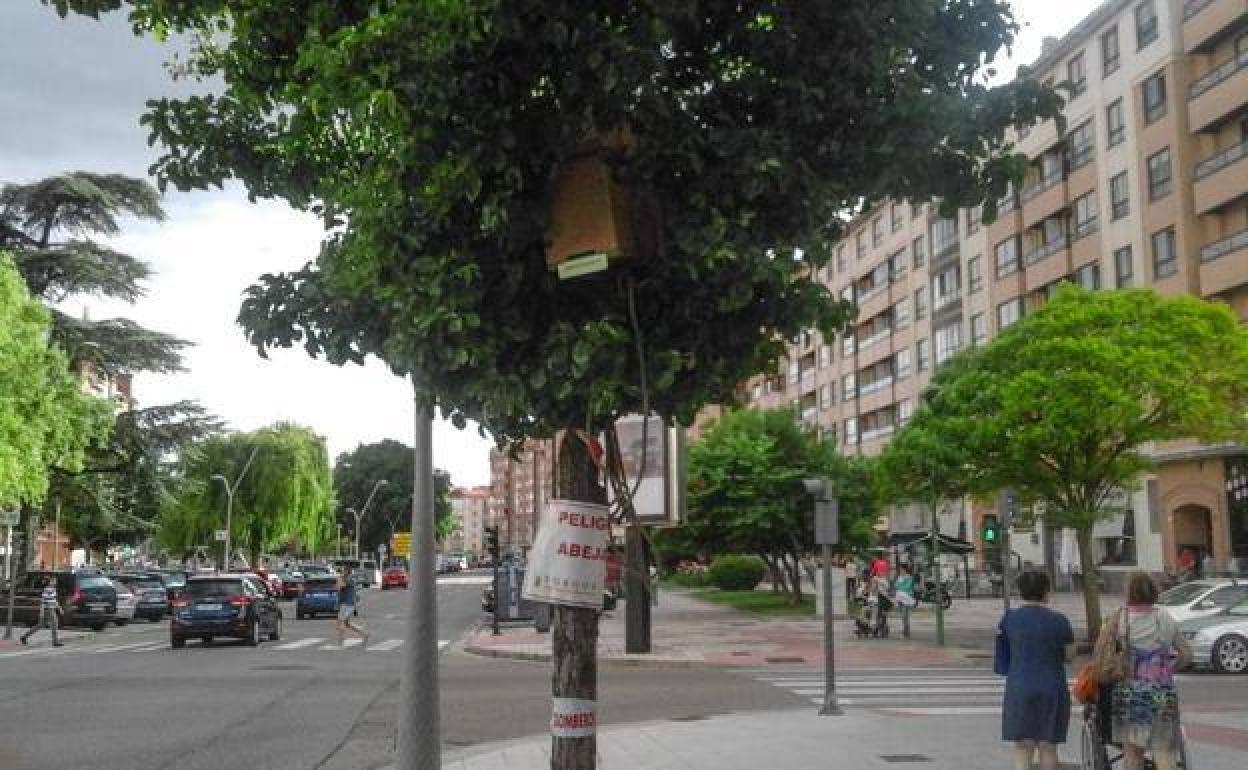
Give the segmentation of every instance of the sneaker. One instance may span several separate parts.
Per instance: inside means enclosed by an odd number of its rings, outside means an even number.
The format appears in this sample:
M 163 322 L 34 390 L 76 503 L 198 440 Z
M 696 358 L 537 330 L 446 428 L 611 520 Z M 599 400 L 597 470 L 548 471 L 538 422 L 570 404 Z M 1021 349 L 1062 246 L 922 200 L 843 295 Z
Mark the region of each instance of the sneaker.
M 28 640 L 26 636 L 23 636 L 19 638 L 22 645 L 28 645 Z
M 55 647 L 61 647 L 65 646 L 64 643 L 58 641 L 53 643 L 54 648 Z

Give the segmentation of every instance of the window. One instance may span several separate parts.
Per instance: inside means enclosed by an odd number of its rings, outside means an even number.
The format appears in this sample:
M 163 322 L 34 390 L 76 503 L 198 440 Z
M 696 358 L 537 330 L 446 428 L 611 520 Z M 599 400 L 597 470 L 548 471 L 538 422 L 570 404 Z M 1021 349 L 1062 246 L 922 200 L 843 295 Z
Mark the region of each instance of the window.
M 1155 201 L 1169 194 L 1172 188 L 1172 177 L 1169 147 L 1168 147 L 1147 158 L 1150 200 Z
M 1127 171 L 1122 171 L 1110 179 L 1112 220 L 1117 220 L 1127 216 L 1130 212 L 1128 178 Z
M 1087 80 L 1084 54 L 1082 51 L 1070 59 L 1067 65 L 1067 76 L 1072 89 L 1072 99 L 1079 96 L 1087 90 Z
M 859 443 L 858 424 L 858 420 L 855 416 L 845 419 L 844 425 L 845 445 L 856 445 Z
M 979 313 L 972 316 L 970 320 L 971 342 L 973 346 L 980 346 L 986 342 L 988 333 L 986 320 L 983 313 Z
M 1069 142 L 1069 149 L 1070 159 L 1069 166 L 1072 171 L 1086 165 L 1093 157 L 1095 148 L 1094 131 L 1092 121 L 1088 120 L 1071 131 Z
M 888 261 L 890 282 L 898 282 L 908 269 L 908 263 L 904 248 L 891 255 Z
M 836 264 L 836 268 L 838 272 L 843 272 L 847 270 L 848 265 L 845 245 L 841 244 L 837 249 Z
M 914 239 L 912 246 L 912 250 L 913 260 L 912 258 L 913 267 L 917 268 L 924 265 L 926 256 L 924 237 L 920 236 Z
M 1133 258 L 1131 245 L 1127 245 L 1114 251 L 1115 277 L 1116 281 L 1115 284 L 1117 288 L 1127 288 L 1133 286 Z
M 932 304 L 933 310 L 938 310 L 951 304 L 959 299 L 961 287 L 960 278 L 960 267 L 956 264 L 943 271 L 935 277 L 932 284 L 933 294 L 933 300 Z
M 855 372 L 842 376 L 842 399 L 847 400 L 854 399 L 857 395 L 856 378 Z
M 1155 233 L 1151 236 L 1154 278 L 1159 279 L 1174 275 L 1177 271 L 1177 258 L 1174 227 L 1170 227 Z
M 930 349 L 928 339 L 919 339 L 916 345 L 916 351 L 917 367 L 918 371 L 926 371 L 930 366 Z
M 1123 110 L 1122 99 L 1120 98 L 1113 102 L 1106 108 L 1107 132 L 1108 147 L 1113 147 L 1123 142 L 1125 138 L 1125 123 Z
M 937 329 L 934 334 L 936 358 L 937 364 L 941 364 L 949 360 L 962 347 L 962 331 L 960 322 Z
M 914 296 L 914 317 L 916 321 L 924 319 L 927 314 L 927 289 L 924 287 L 915 291 Z
M 995 251 L 996 275 L 999 280 L 1018 271 L 1019 265 L 1019 255 L 1018 240 L 1015 236 L 996 244 Z
M 912 400 L 908 398 L 900 400 L 897 405 L 898 423 L 904 423 L 910 420 L 913 415 L 914 408 Z
M 755 383 L 752 387 L 751 397 L 750 401 L 757 401 L 761 399 L 762 395 L 762 383 Z
M 1078 239 L 1096 231 L 1098 215 L 1096 193 L 1091 191 L 1075 200 L 1073 207 L 1074 211 L 1073 238 Z
M 884 236 L 883 221 L 882 217 L 876 217 L 872 222 L 872 243 L 873 247 L 879 247 L 883 240 Z
M 821 368 L 827 367 L 831 364 L 833 356 L 833 349 L 831 345 L 825 344 L 820 346 L 818 357 L 818 366 Z
M 922 204 L 911 203 L 910 205 L 911 219 L 914 220 L 919 218 L 922 214 Z
M 967 264 L 968 274 L 968 290 L 970 294 L 978 293 L 983 287 L 982 262 L 982 257 L 978 255 L 969 259 Z
M 1165 77 L 1162 71 L 1145 80 L 1141 86 L 1144 115 L 1146 124 L 1152 124 L 1166 114 L 1167 105 Z
M 895 355 L 894 364 L 895 377 L 898 381 L 909 376 L 911 372 L 912 362 L 912 352 L 907 348 L 898 351 Z
M 1103 76 L 1107 77 L 1118 69 L 1120 65 L 1120 51 L 1117 25 L 1104 32 L 1100 39 L 1103 69 Z
M 1090 291 L 1094 291 L 1100 289 L 1100 269 L 1098 264 L 1088 264 L 1076 270 L 1073 276 L 1073 282 L 1082 288 Z
M 842 356 L 850 356 L 856 351 L 856 337 L 854 331 L 849 331 L 842 338 Z
M 939 258 L 949 249 L 957 246 L 958 232 L 956 218 L 942 218 L 933 222 L 931 230 L 931 240 L 933 259 Z
M 859 261 L 865 256 L 867 250 L 865 233 L 860 232 L 856 237 L 856 256 Z
M 977 232 L 981 228 L 982 214 L 982 207 L 976 206 L 967 209 L 967 235 L 971 235 Z
M 1017 298 L 997 305 L 997 313 L 998 329 L 1003 329 L 1016 322 L 1021 319 L 1023 312 L 1023 298 Z
M 1159 35 L 1159 25 L 1155 7 L 1154 0 L 1146 0 L 1136 7 L 1134 11 L 1136 31 L 1137 49 L 1142 49 L 1157 39 Z
M 899 329 L 904 328 L 910 324 L 910 299 L 903 299 L 898 301 L 894 308 L 894 328 Z
M 821 409 L 826 410 L 831 408 L 834 403 L 834 388 L 832 384 L 826 384 L 820 387 L 819 396 L 819 404 Z
M 890 214 L 891 228 L 894 233 L 902 229 L 904 225 L 904 218 L 901 209 L 901 205 L 897 203 L 891 204 Z
M 788 363 L 788 380 L 789 384 L 796 384 L 800 379 L 800 365 L 798 361 L 795 360 Z

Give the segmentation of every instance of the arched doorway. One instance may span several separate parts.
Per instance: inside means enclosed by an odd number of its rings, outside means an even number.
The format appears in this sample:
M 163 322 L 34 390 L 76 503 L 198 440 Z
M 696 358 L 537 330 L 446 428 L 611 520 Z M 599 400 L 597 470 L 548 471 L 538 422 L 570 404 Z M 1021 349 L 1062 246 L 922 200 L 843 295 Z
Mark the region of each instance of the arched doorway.
M 1174 524 L 1175 552 L 1179 553 L 1186 549 L 1195 549 L 1197 561 L 1213 550 L 1213 539 L 1212 513 L 1208 507 L 1196 504 L 1187 504 L 1176 509 L 1174 513 Z

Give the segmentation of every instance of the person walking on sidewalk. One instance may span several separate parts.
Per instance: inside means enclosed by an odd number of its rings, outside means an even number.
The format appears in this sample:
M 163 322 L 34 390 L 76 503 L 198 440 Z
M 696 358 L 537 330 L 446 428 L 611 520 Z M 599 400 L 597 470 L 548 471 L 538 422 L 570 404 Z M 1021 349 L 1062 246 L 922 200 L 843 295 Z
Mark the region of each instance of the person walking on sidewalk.
M 345 640 L 345 634 L 348 629 L 367 643 L 368 632 L 353 624 L 352 619 L 356 610 L 358 588 L 348 572 L 344 571 L 338 578 L 338 614 L 335 628 L 338 643 L 341 647 Z
M 1183 668 L 1191 658 L 1190 649 L 1172 618 L 1154 605 L 1159 593 L 1155 581 L 1146 573 L 1137 571 L 1128 576 L 1126 598 L 1127 605 L 1107 621 L 1098 638 L 1098 646 L 1116 640 L 1129 651 L 1130 668 L 1125 679 L 1114 686 L 1112 693 L 1112 727 L 1114 739 L 1122 744 L 1124 755 L 1124 770 L 1140 770 L 1144 765 L 1144 753 L 1151 750 L 1154 764 L 1160 770 L 1174 770 L 1179 736 L 1179 712 L 1174 672 Z
M 910 621 L 910 614 L 917 601 L 914 596 L 915 588 L 915 579 L 908 564 L 901 564 L 898 568 L 898 574 L 894 584 L 895 601 L 902 624 L 903 638 L 909 639 L 911 634 Z
M 49 628 L 51 634 L 53 646 L 59 647 L 64 645 L 59 641 L 58 626 L 60 608 L 58 600 L 55 576 L 48 576 L 40 596 L 40 617 L 37 623 L 28 630 L 20 639 L 23 645 L 28 644 L 30 637 L 43 627 Z
M 994 670 L 1006 673 L 1006 681 L 1002 719 L 1002 739 L 1014 743 L 1014 770 L 1058 770 L 1057 745 L 1066 741 L 1071 709 L 1065 664 L 1073 658 L 1074 648 L 1073 628 L 1068 618 L 1045 606 L 1051 586 L 1047 573 L 1030 569 L 1019 576 L 1017 583 L 1023 606 L 1005 613 L 998 627 L 997 658 L 994 662 Z M 1038 754 L 1038 761 L 1033 765 L 1033 757 Z

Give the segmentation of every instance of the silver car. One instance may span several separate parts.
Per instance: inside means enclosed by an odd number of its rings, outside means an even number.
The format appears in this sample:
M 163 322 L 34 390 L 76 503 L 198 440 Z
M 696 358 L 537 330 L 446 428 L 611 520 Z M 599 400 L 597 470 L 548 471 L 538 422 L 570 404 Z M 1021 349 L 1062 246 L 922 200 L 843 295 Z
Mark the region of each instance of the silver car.
M 1193 651 L 1193 665 L 1210 667 L 1219 672 L 1241 674 L 1248 672 L 1248 599 L 1211 616 L 1191 619 L 1180 623 L 1180 630 Z
M 119 627 L 125 625 L 133 620 L 139 600 L 126 584 L 118 580 L 111 580 L 116 590 L 117 600 L 114 621 Z

